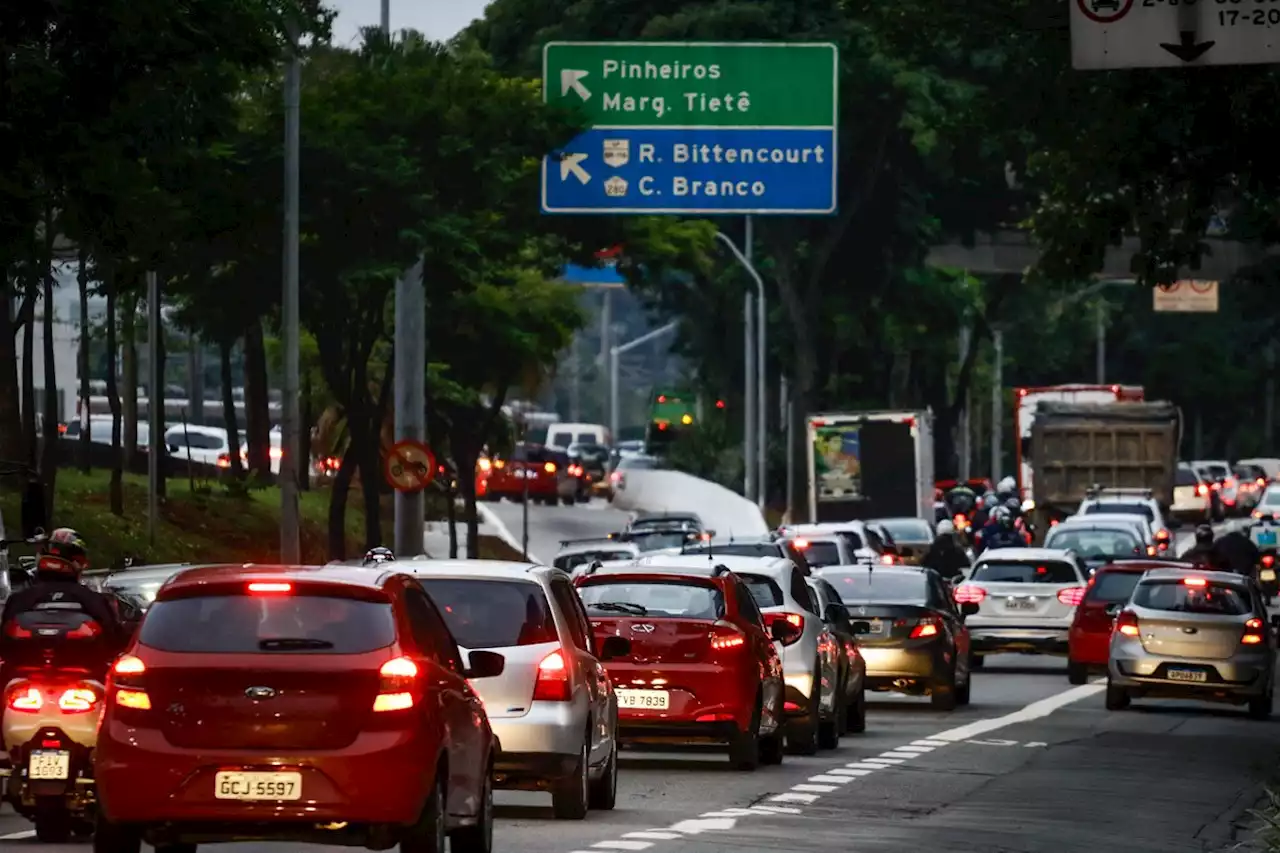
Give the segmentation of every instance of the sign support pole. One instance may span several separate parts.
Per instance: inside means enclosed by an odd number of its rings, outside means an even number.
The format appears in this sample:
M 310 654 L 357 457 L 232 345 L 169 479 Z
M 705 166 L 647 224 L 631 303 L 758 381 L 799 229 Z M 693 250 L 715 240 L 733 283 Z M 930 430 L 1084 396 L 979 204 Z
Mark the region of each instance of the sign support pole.
M 768 441 L 767 436 L 767 340 L 766 301 L 762 280 L 756 275 L 757 286 L 756 309 L 757 357 L 756 383 L 757 387 L 756 404 L 756 459 L 757 463 L 756 504 L 763 510 L 767 500 L 767 478 L 766 465 Z M 744 258 L 746 265 L 752 266 L 754 234 L 752 216 L 745 216 Z
M 722 232 L 717 231 L 716 236 L 733 254 L 740 264 L 753 279 L 756 289 L 754 297 L 759 303 L 758 311 L 752 311 L 753 294 L 748 290 L 744 306 L 744 357 L 746 380 L 745 390 L 746 408 L 745 423 L 747 439 L 744 443 L 744 497 L 763 506 L 763 450 L 757 450 L 753 438 L 763 447 L 765 439 L 763 432 L 765 417 L 764 351 L 765 337 L 763 326 L 765 314 L 765 293 L 762 278 L 748 257 Z M 761 328 L 752 332 L 758 317 Z M 752 436 L 758 425 L 761 435 Z M 752 475 L 758 471 L 760 475 L 758 479 Z M 758 492 L 753 486 L 760 487 Z

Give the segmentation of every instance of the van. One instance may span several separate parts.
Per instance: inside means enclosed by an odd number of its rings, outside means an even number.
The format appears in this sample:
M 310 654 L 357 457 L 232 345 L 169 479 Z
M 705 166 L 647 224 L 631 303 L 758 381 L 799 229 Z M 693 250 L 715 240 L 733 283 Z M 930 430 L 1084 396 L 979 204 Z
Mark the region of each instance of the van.
M 579 423 L 555 423 L 548 426 L 545 442 L 546 447 L 555 447 L 563 450 L 574 444 L 592 444 L 612 447 L 612 435 L 608 428 L 601 424 Z

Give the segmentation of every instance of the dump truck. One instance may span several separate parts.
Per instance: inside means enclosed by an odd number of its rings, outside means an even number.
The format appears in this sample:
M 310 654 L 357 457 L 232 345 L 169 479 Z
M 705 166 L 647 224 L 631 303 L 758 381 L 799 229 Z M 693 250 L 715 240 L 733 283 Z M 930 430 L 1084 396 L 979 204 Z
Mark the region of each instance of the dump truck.
M 1161 402 L 1085 403 L 1039 402 L 1030 441 L 1030 463 L 1035 484 L 1033 518 L 1039 531 L 1046 531 L 1052 522 L 1073 515 L 1090 490 L 1102 488 L 1150 491 L 1166 513 L 1172 503 L 1178 454 L 1182 435 L 1182 413 L 1175 404 Z
M 873 411 L 810 415 L 807 419 L 806 461 L 809 479 L 809 519 L 815 522 L 831 522 L 889 517 L 919 517 L 932 522 L 934 485 L 933 418 L 929 410 L 911 411 Z

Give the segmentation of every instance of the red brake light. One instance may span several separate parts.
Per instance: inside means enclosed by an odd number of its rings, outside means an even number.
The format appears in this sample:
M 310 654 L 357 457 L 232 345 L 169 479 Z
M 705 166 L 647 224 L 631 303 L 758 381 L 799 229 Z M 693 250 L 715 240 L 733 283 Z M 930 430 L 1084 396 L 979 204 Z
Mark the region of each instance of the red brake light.
M 979 604 L 986 598 L 986 592 L 982 587 L 972 586 L 962 584 L 954 589 L 953 596 L 956 602 L 960 604 L 971 603 Z
M 564 653 L 559 649 L 547 655 L 538 665 L 533 697 L 533 701 L 546 701 L 565 702 L 570 700 L 569 677 L 568 668 Z
M 1155 556 L 1157 552 L 1156 546 L 1147 546 L 1147 556 Z
M 940 633 L 941 621 L 938 617 L 932 616 L 920 620 L 913 628 L 910 635 L 910 639 L 915 639 L 926 638 L 936 636 Z
M 419 670 L 416 664 L 408 657 L 398 657 L 384 663 L 379 670 L 380 681 L 379 692 L 374 701 L 373 710 L 377 712 L 406 710 L 413 707 L 415 699 L 412 689 L 416 683 Z
M 27 639 L 32 637 L 33 633 L 15 622 L 6 626 L 5 631 L 5 635 L 12 638 L 21 639 Z
M 1265 637 L 1263 633 L 1264 627 L 1262 620 L 1255 618 L 1251 618 L 1245 624 L 1246 632 L 1241 639 L 1242 644 L 1250 645 L 1261 644 L 1265 641 Z
M 805 620 L 802 615 L 794 613 L 765 613 L 766 625 L 771 626 L 775 621 L 782 620 L 787 622 L 797 629 L 795 636 L 786 641 L 782 641 L 782 646 L 789 646 L 799 641 L 804 630 Z
M 1265 487 L 1266 483 L 1265 478 L 1260 477 L 1256 479 L 1256 485 L 1260 488 Z
M 1196 492 L 1198 496 L 1206 496 L 1208 493 L 1208 488 L 1205 484 L 1201 483 L 1196 486 Z
M 1262 556 L 1261 561 L 1264 567 L 1273 567 L 1275 560 L 1275 556 L 1271 554 L 1267 554 Z
M 1159 540 L 1168 540 L 1170 536 L 1168 530 L 1162 529 L 1156 533 L 1155 539 Z
M 793 546 L 798 549 L 806 549 L 811 546 L 809 540 L 800 538 L 792 541 Z
M 14 711 L 33 712 L 40 711 L 44 703 L 43 696 L 38 688 L 28 685 L 25 689 L 21 688 L 14 690 L 10 696 L 8 707 Z
M 1126 636 L 1133 637 L 1139 636 L 1140 631 L 1137 616 L 1131 611 L 1125 610 L 1120 613 L 1115 622 L 1115 630 Z
M 63 692 L 59 698 L 58 703 L 59 709 L 67 713 L 82 713 L 94 710 L 98 702 L 98 696 L 93 690 L 86 688 L 72 688 Z
M 293 588 L 291 583 L 253 582 L 248 585 L 248 592 L 256 594 L 287 593 L 291 592 Z
M 218 455 L 216 462 L 216 466 L 221 469 L 229 469 L 231 464 L 229 455 L 225 453 Z
M 87 621 L 78 626 L 78 627 L 67 633 L 66 637 L 72 639 L 83 639 L 92 638 L 97 636 L 103 631 L 96 621 Z
M 1068 587 L 1058 591 L 1057 596 L 1058 600 L 1062 603 L 1069 606 L 1078 606 L 1083 599 L 1086 591 L 1086 587 Z
M 548 473 L 556 473 L 556 467 L 555 463 L 551 462 L 544 463 L 544 470 Z
M 139 675 L 145 673 L 146 669 L 145 665 L 141 659 L 131 655 L 126 655 L 117 660 L 113 668 L 113 672 L 117 675 Z
M 746 646 L 746 636 L 738 629 L 729 623 L 718 623 L 711 635 L 710 644 L 712 649 L 717 651 L 738 648 Z
M 1183 579 L 1184 585 L 1196 587 L 1205 587 L 1207 583 L 1206 579 L 1201 577 L 1187 577 Z
M 895 561 L 893 555 L 889 554 L 882 554 L 880 562 L 885 565 L 893 565 Z

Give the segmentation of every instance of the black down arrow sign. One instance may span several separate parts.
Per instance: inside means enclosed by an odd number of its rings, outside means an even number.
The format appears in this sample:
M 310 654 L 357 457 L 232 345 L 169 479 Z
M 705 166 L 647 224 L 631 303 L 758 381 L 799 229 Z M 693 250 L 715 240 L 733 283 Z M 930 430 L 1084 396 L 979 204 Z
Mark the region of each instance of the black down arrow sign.
M 1191 62 L 1199 58 L 1215 45 L 1216 41 L 1196 42 L 1196 35 L 1194 31 L 1184 30 L 1180 31 L 1180 44 L 1162 43 L 1159 46 L 1184 62 Z

